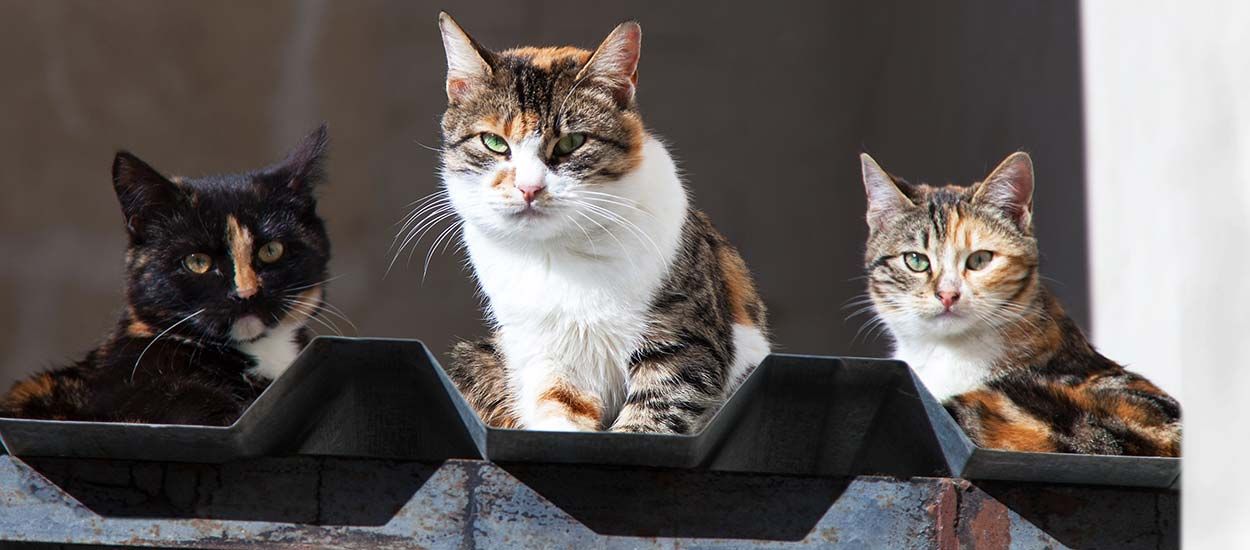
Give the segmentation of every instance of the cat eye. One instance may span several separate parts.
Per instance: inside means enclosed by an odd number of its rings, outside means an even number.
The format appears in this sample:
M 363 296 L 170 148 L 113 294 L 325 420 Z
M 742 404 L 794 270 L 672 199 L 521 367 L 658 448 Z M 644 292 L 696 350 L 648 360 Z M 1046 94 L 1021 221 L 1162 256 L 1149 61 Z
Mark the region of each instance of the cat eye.
M 572 133 L 562 136 L 556 143 L 554 149 L 555 156 L 564 156 L 570 154 L 582 146 L 585 142 L 585 134 L 579 133 Z
M 203 274 L 209 271 L 212 266 L 212 260 L 207 254 L 199 253 L 194 253 L 184 257 L 182 264 L 189 271 L 196 274 Z
M 258 258 L 265 263 L 271 263 L 275 262 L 282 257 L 284 250 L 283 244 L 277 241 L 271 241 L 262 246 L 258 252 Z
M 908 252 L 903 255 L 906 266 L 913 271 L 918 272 L 924 272 L 928 270 L 930 266 L 929 258 L 926 255 L 914 252 Z
M 990 263 L 993 257 L 993 253 L 991 251 L 981 250 L 975 252 L 969 256 L 966 262 L 967 269 L 975 271 L 983 268 Z
M 491 133 L 482 133 L 481 138 L 482 142 L 487 149 L 498 154 L 508 154 L 510 149 L 505 139 L 501 136 Z

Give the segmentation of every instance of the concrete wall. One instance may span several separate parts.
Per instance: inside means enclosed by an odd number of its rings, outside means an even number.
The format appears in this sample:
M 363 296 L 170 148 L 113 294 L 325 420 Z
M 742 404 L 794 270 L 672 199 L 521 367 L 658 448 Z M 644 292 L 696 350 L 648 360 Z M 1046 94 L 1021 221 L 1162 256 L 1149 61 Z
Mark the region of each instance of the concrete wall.
M 1200 9 L 1168 2 L 1146 2 L 1129 11 L 1109 2 L 1086 2 L 1083 7 L 1089 147 L 1090 249 L 1092 272 L 1094 336 L 1104 351 L 1149 375 L 1167 389 L 1181 393 L 1186 417 L 1184 496 L 1185 547 L 1197 548 L 1246 548 L 1250 534 L 1243 521 L 1250 511 L 1242 459 L 1250 450 L 1245 427 L 1250 421 L 1250 405 L 1245 397 L 1250 378 L 1245 368 L 1250 346 L 1245 333 L 1250 324 L 1250 256 L 1243 250 L 1250 231 L 1250 91 L 1250 37 L 1245 30 L 1250 4 L 1231 0 L 1204 3 Z
M 321 198 L 335 248 L 331 297 L 367 336 L 421 337 L 436 350 L 484 332 L 472 283 L 456 255 L 437 255 L 423 284 L 420 265 L 426 250 L 420 247 L 411 268 L 401 263 L 384 279 L 388 247 L 405 204 L 434 190 L 438 119 L 443 110 L 444 59 L 434 16 L 446 3 L 364 1 L 360 2 L 171 3 L 165 2 L 0 2 L 0 259 L 0 387 L 24 373 L 79 357 L 109 329 L 121 304 L 122 226 L 107 173 L 114 150 L 127 147 L 166 172 L 198 174 L 255 167 L 271 161 L 321 120 L 329 121 L 332 135 L 331 183 Z M 607 4 L 550 0 L 529 2 L 459 2 L 449 9 L 467 29 L 488 46 L 569 43 L 592 47 L 619 21 L 636 17 L 645 29 L 639 98 L 650 128 L 670 141 L 698 203 L 739 247 L 756 274 L 769 307 L 779 351 L 880 356 L 886 342 L 854 335 L 867 318 L 846 319 L 844 304 L 862 290 L 863 199 L 856 154 L 865 149 L 904 178 L 965 183 L 982 175 L 1011 150 L 1032 151 L 1038 166 L 1037 218 L 1046 262 L 1043 270 L 1078 319 L 1087 319 L 1082 130 L 1077 13 L 1074 2 L 774 2 L 755 4 L 646 2 Z

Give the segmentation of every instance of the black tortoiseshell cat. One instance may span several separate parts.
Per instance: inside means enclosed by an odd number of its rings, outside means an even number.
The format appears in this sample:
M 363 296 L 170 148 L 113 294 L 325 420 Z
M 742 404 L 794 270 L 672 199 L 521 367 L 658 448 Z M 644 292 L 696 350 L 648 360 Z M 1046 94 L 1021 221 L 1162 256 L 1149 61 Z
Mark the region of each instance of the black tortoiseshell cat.
M 311 190 L 321 180 L 321 166 L 327 138 L 323 125 L 277 165 L 255 172 L 197 178 L 167 178 L 130 153 L 118 152 L 113 165 L 113 181 L 128 228 L 126 307 L 114 332 L 84 359 L 71 366 L 44 372 L 15 384 L 0 404 L 0 415 L 44 419 L 181 424 L 225 425 L 233 422 L 270 381 L 280 375 L 311 337 L 305 325 L 321 311 L 330 245 Z

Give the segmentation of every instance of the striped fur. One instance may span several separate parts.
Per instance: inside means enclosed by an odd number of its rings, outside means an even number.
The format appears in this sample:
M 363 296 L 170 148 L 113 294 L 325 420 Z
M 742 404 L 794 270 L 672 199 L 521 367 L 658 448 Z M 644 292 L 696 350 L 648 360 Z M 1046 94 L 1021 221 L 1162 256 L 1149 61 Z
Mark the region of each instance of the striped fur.
M 493 426 L 549 430 L 610 430 L 683 434 L 697 431 L 738 383 L 769 351 L 764 307 L 743 260 L 703 215 L 689 205 L 675 166 L 664 145 L 644 130 L 634 99 L 641 34 L 636 23 L 623 23 L 593 52 L 572 48 L 521 48 L 500 52 L 487 51 L 444 14 L 439 18 L 448 55 L 448 109 L 444 117 L 444 182 L 451 206 L 463 223 L 463 235 L 478 282 L 488 299 L 494 334 L 489 340 L 456 345 L 448 372 L 483 419 Z M 569 155 L 555 153 L 556 143 L 569 134 L 584 134 L 586 141 Z M 510 147 L 503 153 L 487 147 L 483 133 L 498 135 Z M 531 204 L 518 188 L 541 189 Z
M 1160 456 L 1180 456 L 1180 404 L 1156 386 L 1098 353 L 1040 280 L 1037 243 L 1032 230 L 1033 163 L 1025 153 L 1011 155 L 983 181 L 966 187 L 910 185 L 892 178 L 867 155 L 863 156 L 864 181 L 869 201 L 867 218 L 870 232 L 865 259 L 869 294 L 880 322 L 887 328 L 895 340 L 895 357 L 908 362 L 976 444 L 980 446 L 1022 451 Z M 924 254 L 928 269 L 917 270 L 907 264 L 908 253 Z M 979 266 L 971 257 L 980 250 L 992 253 L 991 259 Z

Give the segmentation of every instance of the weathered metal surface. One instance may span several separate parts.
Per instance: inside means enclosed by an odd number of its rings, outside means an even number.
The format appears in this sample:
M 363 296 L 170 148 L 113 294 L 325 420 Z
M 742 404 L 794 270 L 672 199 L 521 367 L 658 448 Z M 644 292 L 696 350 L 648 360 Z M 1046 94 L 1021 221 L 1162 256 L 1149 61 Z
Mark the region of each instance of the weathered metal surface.
M 970 457 L 964 468 L 958 471 L 960 476 L 971 479 L 1101 485 L 1135 487 L 1169 488 L 1179 481 L 1181 459 L 1157 457 L 1102 456 L 1048 453 L 1023 453 L 973 447 Z
M 688 436 L 604 433 L 559 433 L 487 428 L 472 411 L 423 344 L 414 340 L 319 338 L 231 427 L 169 426 L 0 419 L 0 439 L 12 454 L 23 457 L 78 457 L 207 463 L 265 456 L 305 455 L 422 460 L 481 457 L 499 463 L 590 464 L 776 474 L 835 476 L 875 474 L 905 477 L 950 475 L 972 479 L 1156 487 L 1174 487 L 1179 475 L 1180 459 L 1021 453 L 976 448 L 905 364 L 896 361 L 773 354 L 759 366 L 702 433 Z
M 256 547 L 287 548 L 743 548 L 1176 548 L 1177 494 L 1168 490 L 973 482 L 941 478 L 837 478 L 595 466 L 501 465 L 471 459 L 432 463 L 304 457 L 250 460 L 222 465 L 69 459 L 22 460 L 0 456 L 0 540 L 46 543 L 225 548 Z

